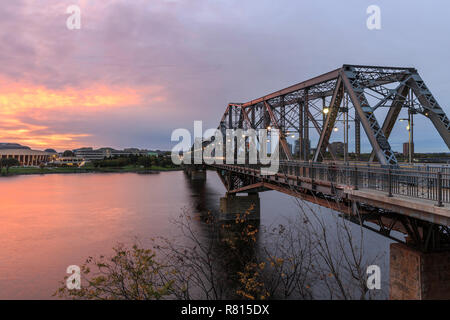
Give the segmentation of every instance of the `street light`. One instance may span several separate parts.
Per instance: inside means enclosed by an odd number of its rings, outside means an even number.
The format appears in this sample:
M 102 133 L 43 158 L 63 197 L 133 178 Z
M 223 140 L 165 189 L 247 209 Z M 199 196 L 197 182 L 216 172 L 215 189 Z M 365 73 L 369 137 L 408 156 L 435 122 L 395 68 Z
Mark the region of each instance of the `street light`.
M 408 132 L 408 157 L 409 163 L 412 163 L 413 152 L 412 147 L 413 149 L 413 116 L 412 112 L 408 111 L 408 118 L 403 118 L 399 119 L 400 122 L 407 121 L 408 123 L 407 127 L 406 125 L 406 129 Z
M 323 108 L 323 112 L 325 115 L 329 113 L 329 108 L 327 107 L 325 108 Z

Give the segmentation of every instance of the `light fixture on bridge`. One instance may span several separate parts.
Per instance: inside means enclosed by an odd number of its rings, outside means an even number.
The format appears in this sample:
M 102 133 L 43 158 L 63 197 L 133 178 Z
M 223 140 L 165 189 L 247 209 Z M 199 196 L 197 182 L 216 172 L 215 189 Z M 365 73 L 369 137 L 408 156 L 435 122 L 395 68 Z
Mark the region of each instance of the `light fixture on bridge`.
M 271 130 L 272 129 L 270 125 L 269 127 L 268 125 L 267 130 Z
M 323 112 L 325 115 L 329 113 L 329 109 L 330 108 L 326 107 L 324 109 L 323 107 Z
M 336 127 L 334 127 L 333 131 L 336 132 L 338 132 L 340 130 Z

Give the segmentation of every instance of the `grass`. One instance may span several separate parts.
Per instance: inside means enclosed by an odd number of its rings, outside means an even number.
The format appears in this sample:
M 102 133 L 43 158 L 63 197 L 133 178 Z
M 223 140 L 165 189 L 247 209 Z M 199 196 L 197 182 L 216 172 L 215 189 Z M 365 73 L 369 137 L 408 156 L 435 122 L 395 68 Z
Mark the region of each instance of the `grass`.
M 47 167 L 43 168 L 31 167 L 11 167 L 9 170 L 9 175 L 16 175 L 39 174 L 69 173 L 93 173 L 98 172 L 111 173 L 144 172 L 151 172 L 170 171 L 179 170 L 179 167 L 169 168 L 157 166 L 153 166 L 149 168 L 143 168 L 136 166 L 136 167 L 131 165 L 119 168 L 110 167 L 104 168 L 96 168 L 91 165 L 78 168 L 79 167 Z M 6 174 L 6 169 L 4 168 L 2 172 L 2 176 Z

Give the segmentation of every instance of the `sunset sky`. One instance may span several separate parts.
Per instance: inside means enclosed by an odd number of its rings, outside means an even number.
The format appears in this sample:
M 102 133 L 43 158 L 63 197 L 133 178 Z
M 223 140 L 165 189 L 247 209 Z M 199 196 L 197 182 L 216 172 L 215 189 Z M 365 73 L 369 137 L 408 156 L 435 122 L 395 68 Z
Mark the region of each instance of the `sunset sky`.
M 0 10 L 0 142 L 16 142 L 38 149 L 52 148 L 63 150 L 86 146 L 133 147 L 170 150 L 175 143 L 170 141 L 171 131 L 177 128 L 193 129 L 193 120 L 204 120 L 204 129 L 216 127 L 228 102 L 244 102 L 339 67 L 344 63 L 355 64 L 409 66 L 417 68 L 444 110 L 449 114 L 450 92 L 450 3 L 446 1 L 379 1 L 349 0 L 345 1 L 251 0 L 88 0 L 17 0 L 1 2 Z M 425 119 L 416 121 L 416 151 L 449 151 Z M 370 31 L 366 28 L 366 8 L 372 4 L 380 5 L 382 12 L 382 30 Z M 81 30 L 69 30 L 66 26 L 66 8 L 73 3 L 81 7 Z M 401 143 L 407 141 L 407 131 L 401 126 L 392 133 L 393 150 L 401 151 Z

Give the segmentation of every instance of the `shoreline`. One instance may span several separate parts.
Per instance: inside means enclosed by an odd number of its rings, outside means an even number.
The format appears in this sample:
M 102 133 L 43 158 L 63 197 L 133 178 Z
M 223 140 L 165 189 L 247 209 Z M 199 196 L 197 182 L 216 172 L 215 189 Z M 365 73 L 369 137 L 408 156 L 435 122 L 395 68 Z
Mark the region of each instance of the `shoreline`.
M 58 174 L 71 174 L 94 173 L 126 173 L 149 174 L 158 174 L 162 172 L 181 171 L 181 168 L 164 168 L 160 167 L 142 168 L 69 168 L 62 167 L 52 168 L 45 168 L 43 169 L 35 167 L 17 167 L 13 168 L 10 168 L 9 173 L 1 172 L 0 177 L 8 177 L 22 175 L 35 175 Z

